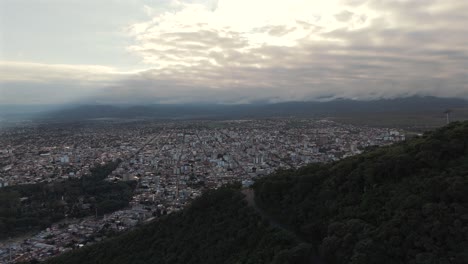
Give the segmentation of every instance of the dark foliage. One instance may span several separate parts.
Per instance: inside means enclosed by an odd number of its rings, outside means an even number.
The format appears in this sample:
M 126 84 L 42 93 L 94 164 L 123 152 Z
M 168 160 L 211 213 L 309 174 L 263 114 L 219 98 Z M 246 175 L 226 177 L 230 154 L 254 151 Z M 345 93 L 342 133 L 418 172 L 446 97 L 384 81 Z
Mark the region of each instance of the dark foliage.
M 96 166 L 91 172 L 91 176 L 86 176 L 79 179 L 72 179 L 51 184 L 47 184 L 21 185 L 8 187 L 0 189 L 0 238 L 4 238 L 10 236 L 40 228 L 44 228 L 57 221 L 67 217 L 80 217 L 95 214 L 96 212 L 100 215 L 111 212 L 126 206 L 131 199 L 135 185 L 134 183 L 113 183 L 104 181 L 108 174 L 114 170 L 118 164 L 119 161 L 100 166 Z
M 281 263 L 310 263 L 311 245 L 316 245 L 322 260 L 327 263 L 409 263 L 413 264 L 450 263 L 468 263 L 468 122 L 452 124 L 439 130 L 397 145 L 376 149 L 355 157 L 331 164 L 312 165 L 296 170 L 281 171 L 256 182 L 254 186 L 257 204 L 273 218 L 296 232 L 296 236 L 269 226 L 267 221 L 262 219 L 246 206 L 239 192 L 228 188 L 207 192 L 187 209 L 105 242 L 84 248 L 53 259 L 49 263 Z M 311 244 L 298 242 L 297 237 L 307 240 Z
M 310 166 L 293 171 L 283 171 L 259 181 L 254 185 L 257 202 L 264 210 L 318 246 L 322 258 L 329 263 L 468 263 L 468 122 L 452 124 L 436 131 L 400 144 L 375 150 L 332 164 Z
M 158 220 L 115 238 L 63 255 L 48 262 L 50 264 L 63 263 L 72 264 L 101 263 L 125 264 L 138 263 L 164 263 L 177 264 L 202 263 L 206 264 L 233 263 L 307 263 L 311 248 L 310 244 L 301 244 L 295 238 L 284 232 L 272 227 L 255 214 L 251 208 L 247 207 L 242 195 L 239 191 L 228 187 L 217 190 L 208 191 L 201 197 L 195 200 L 189 208 L 180 212 L 165 216 Z

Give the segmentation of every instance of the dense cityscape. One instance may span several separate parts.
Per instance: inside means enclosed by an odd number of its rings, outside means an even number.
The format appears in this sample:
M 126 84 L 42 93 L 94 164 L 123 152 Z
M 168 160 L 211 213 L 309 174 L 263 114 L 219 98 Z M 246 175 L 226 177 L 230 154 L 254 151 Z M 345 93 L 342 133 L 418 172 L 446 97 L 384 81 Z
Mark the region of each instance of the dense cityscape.
M 44 259 L 84 245 L 97 242 L 133 227 L 182 209 L 205 190 L 219 187 L 225 184 L 239 182 L 246 187 L 250 186 L 256 178 L 267 175 L 279 169 L 297 168 L 312 163 L 323 163 L 335 161 L 360 153 L 368 147 L 385 145 L 405 140 L 404 133 L 396 129 L 361 127 L 342 124 L 326 120 L 304 119 L 267 119 L 255 120 L 154 122 L 138 121 L 125 122 L 109 121 L 45 125 L 31 124 L 13 129 L 2 129 L 0 139 L 0 187 L 36 184 L 49 184 L 87 177 L 94 167 L 114 162 L 118 164 L 104 180 L 111 183 L 134 181 L 136 186 L 128 206 L 101 215 L 95 207 L 95 213 L 82 217 L 75 217 L 65 211 L 65 218 L 38 232 L 32 232 L 0 241 L 0 262 L 7 263 Z M 93 204 L 82 199 L 78 205 L 82 209 L 94 209 Z M 28 203 L 28 197 L 21 197 L 21 203 Z

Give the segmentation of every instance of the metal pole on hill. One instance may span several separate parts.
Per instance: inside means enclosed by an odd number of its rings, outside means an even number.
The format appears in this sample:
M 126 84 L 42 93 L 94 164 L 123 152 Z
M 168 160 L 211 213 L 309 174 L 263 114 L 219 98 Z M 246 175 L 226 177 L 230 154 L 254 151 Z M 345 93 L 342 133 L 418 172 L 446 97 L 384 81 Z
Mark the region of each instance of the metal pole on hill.
M 446 115 L 446 121 L 448 125 L 450 122 L 450 115 L 452 112 L 453 111 L 449 109 L 444 112 Z

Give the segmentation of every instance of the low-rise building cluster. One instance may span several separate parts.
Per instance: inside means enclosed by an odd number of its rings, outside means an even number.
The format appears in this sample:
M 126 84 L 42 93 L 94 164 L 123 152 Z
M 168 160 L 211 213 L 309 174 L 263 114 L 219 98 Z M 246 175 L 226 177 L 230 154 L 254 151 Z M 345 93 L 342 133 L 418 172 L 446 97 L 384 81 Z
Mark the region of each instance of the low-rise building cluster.
M 73 177 L 85 177 L 93 166 L 119 159 L 123 161 L 105 180 L 114 182 L 136 180 L 137 186 L 129 208 L 101 217 L 89 217 L 82 219 L 73 219 L 58 223 L 35 235 L 19 241 L 0 243 L 0 262 L 29 260 L 34 259 L 40 260 L 86 244 L 95 242 L 144 222 L 182 209 L 206 189 L 217 188 L 227 183 L 240 182 L 245 186 L 250 186 L 256 178 L 267 175 L 281 168 L 296 168 L 307 164 L 334 161 L 360 153 L 368 147 L 391 144 L 405 139 L 404 133 L 396 129 L 361 127 L 336 123 L 328 120 L 300 119 L 268 119 L 260 120 L 138 122 L 76 125 L 72 127 L 60 126 L 41 126 L 2 131 L 0 142 L 0 186 L 60 181 Z

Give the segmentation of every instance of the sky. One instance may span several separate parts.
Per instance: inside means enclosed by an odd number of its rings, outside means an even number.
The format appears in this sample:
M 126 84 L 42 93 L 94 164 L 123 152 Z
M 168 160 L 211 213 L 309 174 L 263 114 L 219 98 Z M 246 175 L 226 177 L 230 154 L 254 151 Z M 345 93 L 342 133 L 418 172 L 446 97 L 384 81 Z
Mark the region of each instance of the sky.
M 217 103 L 228 104 L 262 102 L 325 100 L 343 98 L 364 100 L 417 95 L 468 98 L 468 1 L 460 0 L 174 0 L 0 0 L 0 104 L 131 103 Z

